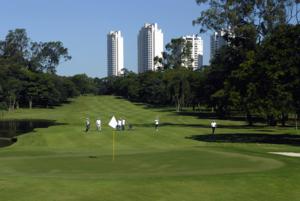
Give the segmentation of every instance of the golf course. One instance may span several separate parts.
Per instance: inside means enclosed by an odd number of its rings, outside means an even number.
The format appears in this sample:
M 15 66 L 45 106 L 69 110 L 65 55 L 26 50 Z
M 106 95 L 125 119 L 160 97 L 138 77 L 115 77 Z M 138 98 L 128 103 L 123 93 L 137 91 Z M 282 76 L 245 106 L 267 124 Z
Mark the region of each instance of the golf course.
M 152 107 L 148 105 L 133 103 L 115 96 L 80 96 L 61 106 L 49 109 L 21 109 L 5 113 L 3 119 L 32 119 L 55 120 L 56 125 L 45 128 L 38 128 L 33 131 L 17 137 L 18 141 L 10 146 L 0 148 L 0 200 L 7 201 L 100 201 L 252 201 L 293 201 L 300 200 L 300 158 L 273 154 L 269 152 L 300 152 L 300 137 L 294 127 L 268 127 L 261 123 L 249 128 L 244 121 L 232 120 L 222 120 L 216 119 L 217 127 L 215 136 L 211 136 L 210 123 L 212 119 L 208 117 L 202 117 L 196 112 L 188 112 L 176 113 L 174 108 Z M 108 124 L 113 115 L 117 118 L 126 119 L 126 131 L 113 131 Z M 102 122 L 102 131 L 96 131 L 95 122 L 99 117 Z M 91 120 L 91 129 L 85 133 L 85 121 L 87 117 Z M 158 132 L 154 127 L 154 121 L 158 117 L 160 122 Z M 113 132 L 115 132 L 114 146 L 115 158 L 112 161 L 113 145 Z M 132 125 L 132 129 L 128 130 L 128 124 Z

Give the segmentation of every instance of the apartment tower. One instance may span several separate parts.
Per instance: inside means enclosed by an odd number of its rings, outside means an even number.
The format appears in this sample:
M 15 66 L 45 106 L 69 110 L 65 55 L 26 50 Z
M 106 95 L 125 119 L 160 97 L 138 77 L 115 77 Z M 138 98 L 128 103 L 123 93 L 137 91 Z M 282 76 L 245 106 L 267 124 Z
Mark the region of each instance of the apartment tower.
M 121 34 L 121 31 L 112 31 L 107 34 L 107 75 L 110 76 L 118 76 L 122 74 L 122 70 L 124 67 L 124 59 L 123 42 L 123 38 Z
M 162 53 L 164 49 L 163 40 L 163 34 L 161 29 L 159 29 L 157 24 L 156 23 L 152 24 L 146 23 L 140 30 L 138 36 L 138 72 L 141 73 L 148 71 L 155 71 L 158 67 L 154 64 L 154 60 L 155 56 L 162 57 Z
M 193 69 L 193 70 L 200 69 L 202 67 L 203 63 L 203 42 L 202 38 L 196 35 L 192 35 L 190 36 L 189 35 L 181 37 L 187 41 L 185 42 L 190 42 L 192 45 L 191 53 L 191 57 L 193 60 L 192 64 L 191 65 Z
M 215 32 L 215 33 L 211 35 L 210 41 L 211 45 L 210 60 L 212 60 L 214 56 L 218 53 L 218 51 L 222 46 L 227 45 L 227 43 L 224 37 L 225 33 L 225 31 L 218 31 L 220 32 Z

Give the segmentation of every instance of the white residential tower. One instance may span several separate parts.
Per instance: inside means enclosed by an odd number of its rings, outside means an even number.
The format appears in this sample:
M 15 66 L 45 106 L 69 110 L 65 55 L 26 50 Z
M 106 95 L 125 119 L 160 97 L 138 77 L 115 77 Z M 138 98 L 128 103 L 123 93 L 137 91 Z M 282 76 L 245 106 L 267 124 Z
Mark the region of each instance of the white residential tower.
M 181 37 L 192 44 L 191 55 L 191 59 L 192 57 L 193 61 L 191 65 L 193 69 L 193 70 L 200 69 L 202 67 L 203 63 L 203 42 L 202 38 L 196 35 L 192 35 L 190 36 L 189 35 Z
M 123 42 L 123 38 L 121 34 L 121 31 L 112 31 L 107 34 L 107 70 L 108 76 L 118 76 L 122 74 L 122 70 L 124 67 L 124 59 Z
M 217 53 L 219 49 L 223 46 L 227 44 L 226 40 L 224 39 L 225 31 L 218 31 L 220 32 L 215 32 L 212 36 L 211 34 L 211 39 L 210 41 L 211 45 L 210 60 L 214 59 L 213 58 Z
M 164 49 L 163 36 L 162 30 L 157 27 L 159 26 L 155 23 L 151 24 L 146 23 L 140 30 L 138 36 L 138 72 L 141 73 L 148 71 L 155 71 L 158 67 L 154 64 L 154 60 L 155 56 L 162 57 L 162 53 Z

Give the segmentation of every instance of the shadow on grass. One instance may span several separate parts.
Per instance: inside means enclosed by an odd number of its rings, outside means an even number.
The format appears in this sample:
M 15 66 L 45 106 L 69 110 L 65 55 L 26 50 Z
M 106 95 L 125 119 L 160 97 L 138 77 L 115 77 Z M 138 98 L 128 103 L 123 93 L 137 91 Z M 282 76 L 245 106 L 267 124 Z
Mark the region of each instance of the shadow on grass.
M 246 120 L 245 116 L 238 114 L 233 114 L 230 116 L 221 117 L 216 114 L 216 113 L 208 111 L 189 111 L 185 110 L 178 112 L 175 111 L 175 108 L 169 107 L 171 106 L 161 105 L 153 105 L 145 103 L 135 102 L 133 102 L 134 105 L 143 107 L 143 109 L 154 109 L 159 112 L 166 113 L 172 113 L 169 115 L 176 116 L 188 116 L 195 117 L 199 119 L 218 119 L 234 121 L 242 121 L 246 122 Z M 252 119 L 253 123 L 266 123 L 266 121 L 263 117 L 253 116 Z
M 232 114 L 231 116 L 221 117 L 217 116 L 215 113 L 204 111 L 201 112 L 197 111 L 183 111 L 181 112 L 175 112 L 171 113 L 174 115 L 185 116 L 191 116 L 196 117 L 200 119 L 218 119 L 234 121 L 242 121 L 246 122 L 246 120 L 245 116 L 238 114 Z M 256 116 L 253 116 L 252 119 L 253 123 L 266 123 L 266 121 L 264 118 Z
M 218 125 L 218 128 L 231 129 L 260 129 L 257 131 L 266 132 L 274 132 L 274 130 L 267 128 L 272 128 L 267 126 L 261 125 L 256 125 L 252 126 L 244 125 Z M 160 127 L 171 126 L 178 127 L 182 127 L 201 128 L 211 129 L 210 125 L 206 124 L 185 124 L 175 123 L 165 122 L 159 125 Z M 149 123 L 139 124 L 132 124 L 136 127 L 154 127 L 154 121 L 153 124 Z
M 185 138 L 189 139 L 206 142 L 211 142 L 230 143 L 255 143 L 272 144 L 291 145 L 295 146 L 299 146 L 300 144 L 300 135 L 282 134 L 265 134 L 249 133 L 245 134 L 241 133 L 236 133 L 232 134 L 218 134 L 214 135 L 210 134 L 206 135 L 195 135 L 187 137 Z

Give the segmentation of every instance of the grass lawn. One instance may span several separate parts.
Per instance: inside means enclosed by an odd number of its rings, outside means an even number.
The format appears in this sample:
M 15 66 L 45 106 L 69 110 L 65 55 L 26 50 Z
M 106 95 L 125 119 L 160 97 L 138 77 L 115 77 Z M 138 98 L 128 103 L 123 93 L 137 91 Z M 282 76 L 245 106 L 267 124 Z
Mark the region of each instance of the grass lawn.
M 300 158 L 296 158 L 271 154 L 267 152 L 300 152 L 299 144 L 293 142 L 299 140 L 294 128 L 245 127 L 243 122 L 235 121 L 217 120 L 218 124 L 216 142 L 210 138 L 210 119 L 202 119 L 192 115 L 179 115 L 167 108 L 149 108 L 143 105 L 131 103 L 125 100 L 110 96 L 83 96 L 76 99 L 72 103 L 53 109 L 22 109 L 5 115 L 6 119 L 44 119 L 55 120 L 62 125 L 37 129 L 33 132 L 18 137 L 18 142 L 9 147 L 0 148 L 0 200 L 7 201 L 100 201 L 193 201 L 293 201 L 300 200 Z M 112 162 L 112 131 L 107 124 L 112 115 L 124 118 L 133 126 L 133 130 L 121 132 L 116 132 L 116 158 Z M 84 130 L 85 119 L 88 115 L 92 121 L 91 130 L 86 134 Z M 95 121 L 99 116 L 103 123 L 101 132 L 97 132 L 95 128 Z M 158 115 L 162 125 L 157 133 L 154 128 L 154 120 Z M 286 138 L 286 134 L 291 134 L 290 138 Z M 272 140 L 268 141 L 268 135 Z M 253 138 L 257 139 L 257 144 Z

